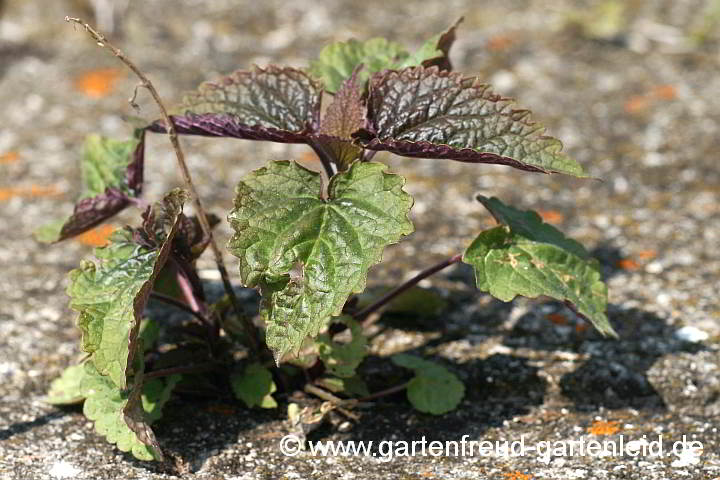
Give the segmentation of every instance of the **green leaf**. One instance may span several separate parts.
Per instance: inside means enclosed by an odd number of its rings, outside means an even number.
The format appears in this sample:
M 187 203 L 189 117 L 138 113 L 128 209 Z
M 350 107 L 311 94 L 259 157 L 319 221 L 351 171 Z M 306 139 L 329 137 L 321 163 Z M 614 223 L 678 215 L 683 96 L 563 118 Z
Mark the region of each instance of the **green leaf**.
M 455 31 L 463 20 L 462 16 L 446 31 L 440 34 L 435 35 L 428 40 L 415 52 L 397 67 L 397 69 L 423 65 L 424 67 L 437 66 L 442 70 L 451 70 L 452 68 L 449 59 L 449 51 L 455 40 Z
M 465 390 L 464 384 L 452 373 L 441 365 L 413 356 L 405 354 L 398 354 L 391 357 L 392 362 L 399 366 L 414 370 L 415 376 L 409 383 L 407 389 L 407 396 L 413 407 L 419 411 L 436 415 L 444 414 L 456 408 L 464 396 Z
M 52 381 L 47 395 L 46 402 L 50 404 L 57 405 L 75 404 L 83 401 L 85 397 L 82 393 L 81 387 L 81 383 L 85 376 L 85 368 L 83 364 L 70 366 L 64 370 L 61 376 Z
M 496 197 L 489 198 L 477 194 L 476 199 L 490 212 L 499 224 L 508 225 L 513 232 L 533 241 L 552 244 L 569 251 L 582 258 L 588 258 L 589 254 L 582 244 L 572 239 L 568 238 L 560 231 L 550 224 L 544 223 L 540 215 L 531 210 L 524 211 L 504 204 Z
M 230 379 L 232 388 L 237 398 L 241 400 L 250 408 L 257 405 L 262 408 L 277 408 L 277 403 L 271 394 L 277 390 L 276 386 L 272 379 L 272 374 L 268 369 L 257 363 L 253 363 L 248 366 L 242 374 L 232 374 Z
M 481 233 L 466 250 L 463 261 L 473 266 L 475 272 L 477 287 L 504 301 L 509 301 L 518 295 L 533 298 L 544 295 L 563 301 L 579 314 L 588 319 L 602 334 L 616 336 L 605 313 L 607 306 L 607 288 L 602 279 L 598 263 L 595 259 L 587 258 L 585 251 L 574 242 L 563 237 L 561 233 L 549 225 L 541 222 L 534 212 L 523 212 L 504 205 L 496 199 L 485 200 L 498 220 L 507 223 Z
M 82 193 L 75 206 L 73 214 L 63 219 L 55 220 L 37 229 L 33 234 L 36 240 L 45 243 L 54 243 L 77 235 L 86 231 L 108 219 L 130 205 L 130 198 L 139 196 L 142 190 L 144 155 L 144 131 L 137 130 L 133 139 L 125 141 L 119 141 L 92 134 L 86 139 L 81 167 L 82 175 Z
M 349 315 L 344 315 L 334 320 L 337 322 L 345 323 L 349 328 L 353 339 L 347 343 L 341 343 L 332 339 L 329 334 L 323 334 L 318 336 L 316 342 L 317 342 L 319 357 L 323 362 L 328 371 L 337 376 L 347 378 L 355 376 L 355 370 L 367 354 L 367 338 L 363 335 L 362 326 Z
M 562 145 L 559 140 L 544 135 L 544 127 L 531 121 L 527 110 L 515 110 L 512 101 L 492 92 L 488 86 L 473 78 L 465 78 L 461 74 L 439 71 L 437 67 L 425 68 L 420 67 L 375 74 L 371 79 L 368 103 L 368 126 L 353 135 L 362 146 L 372 150 L 383 150 L 410 157 L 448 159 L 474 163 L 502 164 L 528 171 L 548 173 L 563 173 L 582 177 L 586 175 L 581 166 L 562 152 Z
M 162 410 L 164 406 L 170 398 L 173 389 L 182 379 L 182 375 L 177 374 L 162 378 L 155 378 L 143 383 L 141 399 L 143 409 L 146 413 L 146 419 L 148 424 L 152 423 L 158 420 L 162 417 Z
M 120 141 L 94 134 L 88 136 L 85 143 L 85 150 L 81 169 L 83 190 L 80 198 L 89 198 L 102 194 L 109 188 L 116 188 L 128 194 L 133 193 L 133 186 L 129 185 L 126 176 L 128 167 L 132 160 L 132 155 L 140 141 L 136 138 L 126 141 Z
M 399 43 L 389 41 L 383 38 L 375 38 L 362 42 L 352 39 L 345 42 L 337 42 L 326 46 L 320 53 L 318 59 L 310 63 L 310 73 L 324 81 L 325 89 L 332 94 L 340 89 L 344 81 L 351 77 L 356 68 L 360 65 L 364 67 L 358 74 L 358 83 L 362 88 L 371 74 L 387 69 L 399 69 L 412 66 L 422 65 L 426 66 L 437 65 L 449 70 L 450 66 L 447 56 L 455 37 L 454 32 L 462 18 L 449 29 L 445 32 L 434 36 L 423 44 L 417 51 L 411 54 Z
M 81 384 L 82 392 L 86 399 L 83 408 L 84 415 L 95 423 L 95 430 L 111 443 L 116 444 L 121 451 L 130 452 L 137 458 L 141 460 L 162 460 L 162 453 L 148 425 L 141 425 L 144 429 L 140 430 L 137 421 L 132 418 L 130 412 L 136 407 L 130 400 L 134 396 L 131 391 L 119 389 L 108 377 L 99 374 L 89 361 L 85 366 L 85 376 Z M 142 432 L 136 432 L 131 425 Z
M 96 261 L 83 260 L 79 269 L 70 272 L 70 284 L 67 291 L 71 299 L 70 307 L 79 313 L 77 324 L 83 333 L 82 344 L 83 350 L 91 354 L 91 360 L 100 374 L 109 376 L 119 388 L 126 388 L 128 371 L 137 348 L 136 341 L 143 311 L 154 281 L 168 257 L 180 214 L 181 202 L 185 197 L 181 190 L 175 190 L 166 196 L 162 206 L 155 206 L 153 210 L 165 212 L 158 218 L 172 217 L 173 223 L 159 247 L 154 249 L 134 243 L 132 233 L 128 229 L 115 232 L 111 237 L 111 244 L 95 250 Z
M 328 199 L 321 198 L 321 176 L 292 162 L 275 162 L 248 175 L 237 185 L 235 207 L 228 218 L 235 232 L 228 246 L 231 252 L 240 259 L 240 272 L 246 287 L 260 286 L 264 297 L 264 313 L 267 323 L 267 344 L 273 351 L 277 363 L 289 351 L 297 352 L 306 336 L 315 337 L 333 316 L 339 315 L 348 296 L 364 290 L 368 268 L 381 260 L 383 248 L 412 232 L 413 228 L 408 216 L 413 200 L 402 188 L 405 181 L 401 176 L 385 173 L 385 165 L 369 162 L 355 162 L 348 171 L 335 175 L 328 186 Z
M 360 85 L 364 85 L 371 74 L 400 64 L 409 58 L 409 54 L 401 44 L 389 41 L 383 38 L 373 38 L 363 42 L 353 39 L 343 42 L 337 42 L 326 46 L 320 53 L 318 59 L 310 63 L 310 73 L 323 81 L 327 91 L 333 93 L 338 91 L 345 80 L 349 78 L 359 64 L 364 66 L 358 77 Z

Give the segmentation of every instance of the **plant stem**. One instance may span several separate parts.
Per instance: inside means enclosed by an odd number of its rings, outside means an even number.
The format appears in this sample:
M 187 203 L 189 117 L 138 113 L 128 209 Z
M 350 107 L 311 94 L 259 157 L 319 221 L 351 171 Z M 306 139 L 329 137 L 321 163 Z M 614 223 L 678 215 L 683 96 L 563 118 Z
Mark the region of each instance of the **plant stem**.
M 199 373 L 217 368 L 218 364 L 216 363 L 205 363 L 194 365 L 174 367 L 165 369 L 161 369 L 145 373 L 143 377 L 145 380 L 155 378 L 168 376 L 176 374 L 193 373 Z
M 209 239 L 209 243 L 226 292 L 237 316 L 242 319 L 247 336 L 250 341 L 250 348 L 253 354 L 257 356 L 260 351 L 256 328 L 249 317 L 244 312 L 233 290 L 221 252 L 216 243 L 203 205 L 192 180 L 191 175 L 183 154 L 174 125 L 156 89 L 144 73 L 117 48 L 107 41 L 105 37 L 94 29 L 90 25 L 79 19 L 66 16 L 64 20 L 81 25 L 99 45 L 108 49 L 137 76 L 143 87 L 148 90 L 159 109 L 166 126 L 168 135 L 172 145 L 185 183 L 193 198 L 195 204 L 197 217 L 204 233 Z
M 173 298 L 157 292 L 153 292 L 149 295 L 152 298 L 182 310 L 192 315 L 199 320 L 204 324 L 208 323 L 208 320 L 199 312 L 194 310 L 188 305 Z
M 399 295 L 418 283 L 422 280 L 430 276 L 455 263 L 461 262 L 462 254 L 458 254 L 424 270 L 402 284 L 396 287 L 371 304 L 352 315 L 357 320 L 362 320 L 370 314 L 392 300 Z
M 182 271 L 178 268 L 176 268 L 176 280 L 183 295 L 191 310 L 199 314 L 205 314 L 207 310 L 206 308 L 202 308 L 195 295 L 192 286 Z
M 312 141 L 310 145 L 320 160 L 322 164 L 327 175 L 328 179 L 332 178 L 335 173 L 333 166 L 332 167 L 333 161 L 332 156 L 326 150 L 323 145 L 316 141 Z
M 359 402 L 363 402 L 379 398 L 393 394 L 401 391 L 406 389 L 410 382 L 407 382 L 402 384 L 391 387 L 371 394 L 365 397 L 363 397 L 357 400 Z
M 366 162 L 370 162 L 373 158 L 378 152 L 377 150 L 365 150 L 364 155 L 363 153 L 362 161 Z

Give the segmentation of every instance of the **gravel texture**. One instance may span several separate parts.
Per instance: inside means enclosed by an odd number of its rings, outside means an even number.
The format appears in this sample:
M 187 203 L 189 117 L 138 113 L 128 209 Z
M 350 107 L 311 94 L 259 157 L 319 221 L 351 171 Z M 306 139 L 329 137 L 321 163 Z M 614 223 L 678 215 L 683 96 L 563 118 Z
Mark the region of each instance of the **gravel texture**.
M 720 304 L 716 296 L 720 269 L 720 170 L 717 165 L 720 142 L 720 43 L 707 0 L 550 1 L 516 0 L 408 2 L 171 0 L 140 1 L 0 0 L 0 191 L 36 191 L 36 195 L 0 195 L 0 264 L 0 478 L 15 479 L 356 479 L 720 479 L 720 436 L 716 427 L 720 408 Z M 414 45 L 465 15 L 452 56 L 457 69 L 478 75 L 534 113 L 598 181 L 537 175 L 504 168 L 377 156 L 408 179 L 417 231 L 407 242 L 387 249 L 387 264 L 371 271 L 372 284 L 394 282 L 461 250 L 491 220 L 472 195 L 495 195 L 517 206 L 542 210 L 556 225 L 588 246 L 602 263 L 611 292 L 610 317 L 621 339 L 603 339 L 559 304 L 540 299 L 500 303 L 473 291 L 469 269 L 457 267 L 422 284 L 437 288 L 447 299 L 447 309 L 434 318 L 383 322 L 363 369 L 372 386 L 386 385 L 400 373 L 379 356 L 406 350 L 433 356 L 456 372 L 466 383 L 467 394 L 459 410 L 438 418 L 414 413 L 400 393 L 359 412 L 359 422 L 337 416 L 310 435 L 310 440 L 460 440 L 463 434 L 474 440 L 542 442 L 620 441 L 650 442 L 663 435 L 665 455 L 609 456 L 551 455 L 393 458 L 282 456 L 277 444 L 288 428 L 284 422 L 285 396 L 278 411 L 250 412 L 231 398 L 178 398 L 155 430 L 171 461 L 166 464 L 141 463 L 104 442 L 77 408 L 57 409 L 42 402 L 49 382 L 78 357 L 78 334 L 65 296 L 66 274 L 89 250 L 75 240 L 47 248 L 30 241 L 32 228 L 70 209 L 77 183 L 77 162 L 84 136 L 92 131 L 122 138 L 131 130 L 121 116 L 136 114 L 126 102 L 137 82 L 122 73 L 112 93 L 96 99 L 76 90 L 76 78 L 87 71 L 121 66 L 83 32 L 62 21 L 66 14 L 96 22 L 147 73 L 170 104 L 201 81 L 253 63 L 303 66 L 327 41 L 382 36 Z M 196 181 L 210 209 L 223 216 L 230 209 L 233 187 L 242 174 L 272 159 L 308 158 L 305 147 L 195 138 L 183 140 Z M 152 200 L 180 181 L 165 137 L 153 135 L 147 153 L 147 197 Z M 683 437 L 703 443 L 702 451 L 671 452 L 672 444 Z M 157 116 L 148 96 L 140 91 L 141 116 Z M 137 211 L 121 215 L 116 223 L 130 222 Z M 598 425 L 607 425 L 614 434 L 598 435 Z

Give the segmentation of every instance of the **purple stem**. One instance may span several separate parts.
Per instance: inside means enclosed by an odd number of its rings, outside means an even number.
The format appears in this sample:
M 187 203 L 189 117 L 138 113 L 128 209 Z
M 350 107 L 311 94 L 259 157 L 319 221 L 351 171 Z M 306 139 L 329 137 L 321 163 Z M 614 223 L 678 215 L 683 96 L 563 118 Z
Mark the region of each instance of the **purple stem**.
M 194 316 L 204 324 L 208 323 L 208 321 L 199 311 L 195 311 L 186 304 L 171 297 L 162 294 L 157 292 L 151 292 L 150 297 L 157 300 L 167 304 L 171 305 L 188 313 Z
M 126 200 L 130 203 L 136 207 L 141 210 L 146 210 L 149 205 L 147 201 L 144 198 L 138 197 L 125 196 Z
M 430 276 L 455 263 L 461 262 L 462 254 L 458 254 L 424 270 L 402 284 L 393 289 L 368 306 L 353 314 L 353 317 L 357 320 L 362 320 L 375 311 L 422 280 Z
M 328 179 L 332 178 L 335 173 L 332 165 L 333 161 L 332 155 L 329 153 L 319 141 L 313 141 L 309 144 L 320 160 L 324 168 L 327 175 Z
M 177 268 L 176 273 L 176 279 L 185 299 L 193 312 L 200 314 L 202 314 L 203 310 L 194 294 L 192 286 L 187 278 L 181 270 Z
M 370 162 L 373 158 L 378 152 L 377 150 L 365 150 L 364 154 L 363 155 L 362 161 L 366 162 Z

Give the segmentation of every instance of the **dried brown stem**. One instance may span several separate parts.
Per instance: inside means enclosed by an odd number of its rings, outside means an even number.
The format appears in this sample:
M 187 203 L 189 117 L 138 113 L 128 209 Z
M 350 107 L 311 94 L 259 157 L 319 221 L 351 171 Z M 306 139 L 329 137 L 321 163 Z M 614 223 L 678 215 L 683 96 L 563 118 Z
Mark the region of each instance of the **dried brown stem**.
M 163 120 L 167 127 L 168 136 L 173 148 L 186 186 L 193 198 L 195 204 L 197 217 L 204 233 L 209 239 L 209 243 L 226 292 L 237 316 L 242 319 L 253 354 L 258 355 L 260 351 L 256 328 L 250 319 L 243 310 L 233 290 L 221 252 L 216 243 L 203 205 L 192 180 L 191 175 L 183 154 L 175 127 L 156 89 L 147 77 L 123 52 L 107 41 L 105 37 L 79 18 L 73 18 L 66 15 L 65 20 L 79 25 L 86 30 L 99 46 L 107 48 L 138 77 L 142 86 L 148 90 L 159 109 Z M 132 100 L 134 104 L 135 95 L 133 95 Z

